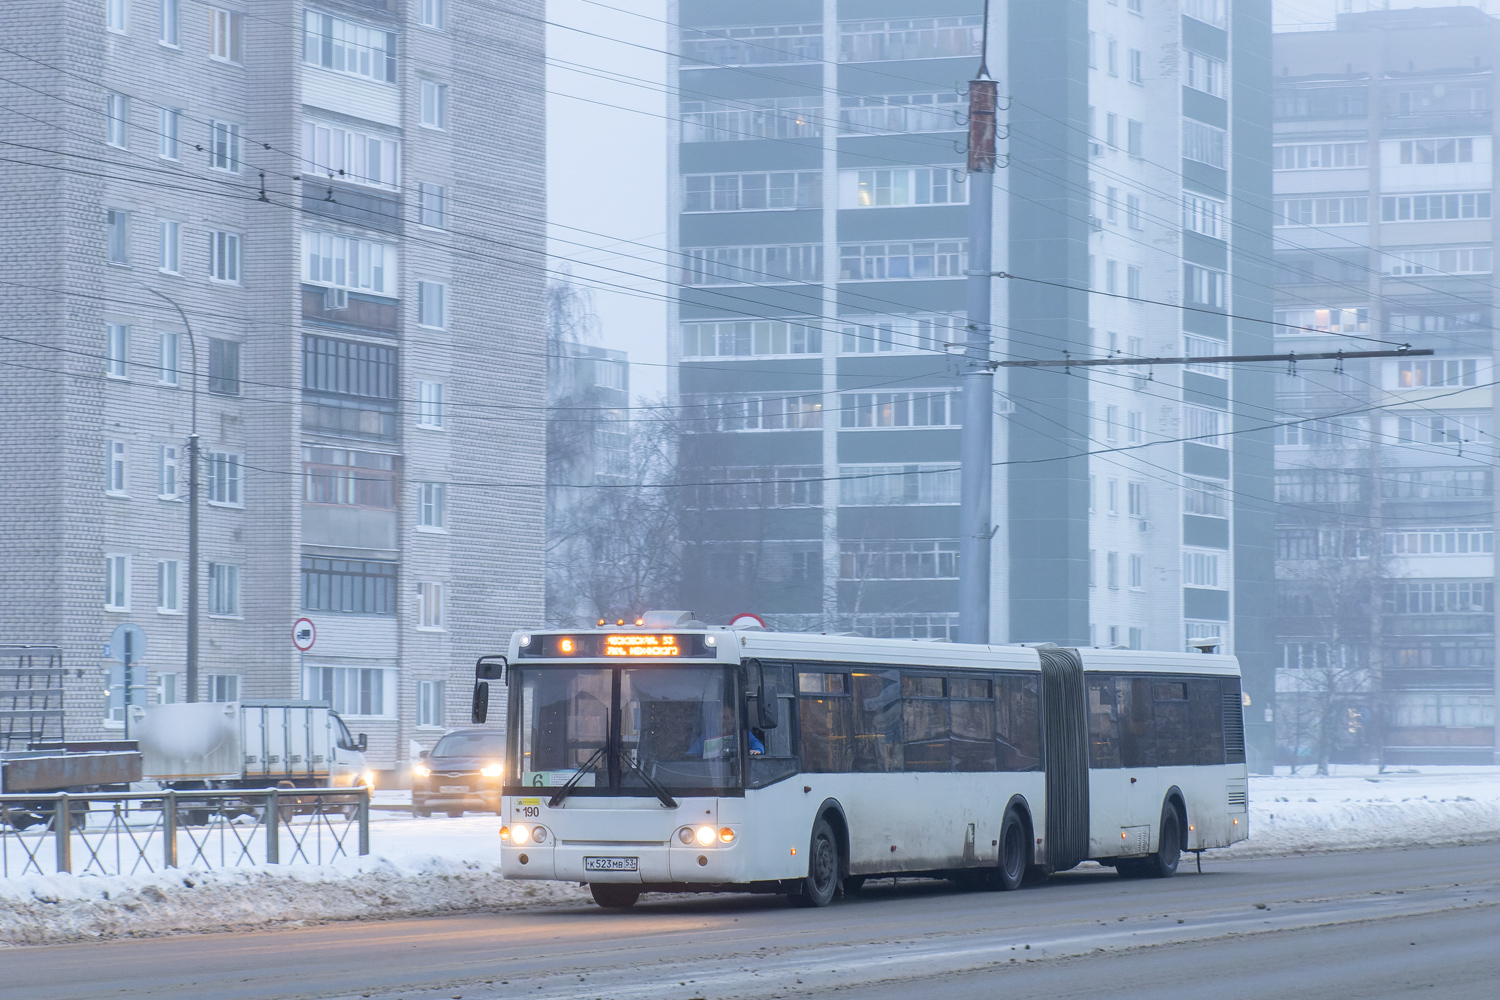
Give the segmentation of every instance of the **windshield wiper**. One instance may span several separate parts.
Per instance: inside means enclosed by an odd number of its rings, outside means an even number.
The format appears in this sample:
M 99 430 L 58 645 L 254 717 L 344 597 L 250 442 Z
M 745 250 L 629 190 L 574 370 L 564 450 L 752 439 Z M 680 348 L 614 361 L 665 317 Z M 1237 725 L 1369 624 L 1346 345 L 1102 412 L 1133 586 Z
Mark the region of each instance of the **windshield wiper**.
M 626 758 L 632 768 L 655 794 L 661 803 L 668 808 L 677 808 L 677 803 L 656 780 L 649 776 L 646 772 L 634 758 L 627 754 Z
M 601 747 L 595 751 L 575 773 L 550 799 L 548 804 L 550 808 L 555 808 L 561 805 L 585 774 L 599 758 L 605 754 L 607 747 Z

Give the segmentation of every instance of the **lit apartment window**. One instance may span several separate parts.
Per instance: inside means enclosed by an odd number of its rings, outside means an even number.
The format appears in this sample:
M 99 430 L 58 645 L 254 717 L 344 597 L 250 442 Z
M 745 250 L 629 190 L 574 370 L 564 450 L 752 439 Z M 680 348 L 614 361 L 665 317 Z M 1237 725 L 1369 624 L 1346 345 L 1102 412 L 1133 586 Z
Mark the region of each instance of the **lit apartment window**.
M 436 530 L 445 528 L 446 520 L 446 485 L 438 483 L 423 483 L 419 485 L 418 527 Z
M 427 127 L 446 130 L 448 121 L 448 85 L 428 80 L 422 80 L 420 86 L 420 100 L 421 124 Z
M 106 443 L 106 492 L 116 495 L 124 496 L 126 492 L 127 477 L 126 470 L 126 442 L 113 440 Z
M 127 222 L 128 213 L 120 209 L 106 209 L 106 240 L 107 262 L 121 264 L 128 264 Z
M 419 21 L 422 26 L 440 30 L 446 28 L 446 0 L 420 0 L 419 9 Z
M 240 357 L 241 345 L 237 342 L 211 338 L 209 356 L 208 391 L 214 394 L 236 396 L 240 394 Z
M 418 281 L 419 325 L 435 329 L 446 329 L 446 284 L 432 281 Z
M 180 564 L 178 560 L 158 560 L 157 565 L 157 612 L 162 613 L 178 613 L 180 609 Z
M 106 341 L 105 372 L 108 377 L 123 379 L 128 378 L 129 329 L 128 325 L 111 323 L 106 325 Z
M 181 222 L 169 220 L 159 220 L 159 268 L 162 272 L 174 274 L 180 273 Z
M 209 275 L 212 280 L 229 283 L 239 283 L 241 275 L 241 237 L 237 234 L 225 231 L 212 230 L 208 233 L 209 247 Z
M 119 148 L 128 148 L 129 99 L 124 95 L 112 92 L 106 94 L 106 143 Z
M 105 560 L 105 609 L 112 611 L 128 611 L 130 607 L 130 555 L 106 555 Z
M 243 506 L 243 458 L 239 453 L 211 452 L 206 455 L 207 499 L 210 504 L 229 506 Z
M 160 26 L 159 40 L 162 44 L 174 47 L 179 46 L 180 28 L 180 5 L 179 0 L 159 0 Z
M 417 712 L 416 723 L 417 727 L 438 728 L 444 727 L 444 681 L 418 681 L 417 686 Z
M 179 452 L 175 445 L 161 445 L 158 449 L 158 497 L 161 499 L 176 500 L 178 495 Z
M 243 62 L 243 14 L 210 7 L 210 57 L 215 60 L 236 63 Z
M 106 29 L 112 32 L 123 34 L 127 32 L 127 0 L 106 0 L 105 8 L 106 12 Z
M 214 120 L 210 122 L 210 142 L 209 149 L 210 165 L 212 169 L 236 172 L 240 172 L 241 154 L 241 130 L 239 124 Z
M 419 223 L 424 226 L 439 229 L 446 228 L 446 190 L 443 185 L 421 182 L 419 186 Z
M 163 331 L 159 335 L 158 382 L 163 385 L 176 386 L 180 384 L 179 356 L 180 352 L 180 335 Z
M 428 581 L 417 583 L 418 627 L 425 629 L 442 629 L 444 625 L 444 587 L 442 583 Z
M 417 419 L 417 426 L 429 429 L 443 429 L 445 417 L 444 410 L 444 383 L 421 381 L 419 385 L 419 395 Z
M 160 158 L 175 160 L 179 159 L 179 138 L 181 113 L 178 109 L 161 108 L 158 115 L 158 154 Z
M 211 562 L 209 566 L 209 615 L 236 616 L 240 614 L 240 567 L 234 564 Z

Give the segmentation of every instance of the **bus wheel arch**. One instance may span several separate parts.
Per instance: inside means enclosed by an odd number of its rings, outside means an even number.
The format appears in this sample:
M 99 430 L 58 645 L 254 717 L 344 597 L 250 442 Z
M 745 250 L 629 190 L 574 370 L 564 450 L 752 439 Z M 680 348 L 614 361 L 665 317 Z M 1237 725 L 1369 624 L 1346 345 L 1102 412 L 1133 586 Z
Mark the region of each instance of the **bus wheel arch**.
M 819 820 L 826 821 L 832 830 L 839 853 L 839 875 L 840 881 L 849 877 L 850 853 L 850 833 L 846 815 L 837 800 L 828 798 L 820 805 L 813 825 Z
M 1181 851 L 1186 852 L 1189 847 L 1189 820 L 1184 795 L 1178 786 L 1174 785 L 1169 787 L 1164 798 L 1162 816 L 1164 820 L 1168 807 L 1176 812 L 1177 828 Z
M 996 889 L 1009 890 L 1019 889 L 1034 866 L 1034 826 L 1029 806 L 1024 797 L 1019 794 L 1012 796 L 1005 809 L 996 843 L 997 855 L 993 879 Z M 1017 856 L 1008 856 L 1008 852 L 1018 852 Z

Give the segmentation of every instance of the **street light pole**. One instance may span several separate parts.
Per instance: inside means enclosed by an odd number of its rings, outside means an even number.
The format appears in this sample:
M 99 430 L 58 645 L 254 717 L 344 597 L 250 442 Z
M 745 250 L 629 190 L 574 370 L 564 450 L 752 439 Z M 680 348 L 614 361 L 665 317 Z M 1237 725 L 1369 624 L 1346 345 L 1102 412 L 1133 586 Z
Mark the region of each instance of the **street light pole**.
M 164 300 L 175 309 L 185 329 L 189 340 L 191 361 L 190 386 L 191 414 L 188 444 L 189 473 L 188 478 L 189 504 L 189 525 L 187 585 L 188 593 L 185 691 L 186 701 L 197 702 L 199 691 L 199 638 L 200 618 L 199 537 L 199 438 L 197 425 L 199 368 L 194 334 L 183 309 L 173 299 L 140 281 L 132 281 L 135 285 Z

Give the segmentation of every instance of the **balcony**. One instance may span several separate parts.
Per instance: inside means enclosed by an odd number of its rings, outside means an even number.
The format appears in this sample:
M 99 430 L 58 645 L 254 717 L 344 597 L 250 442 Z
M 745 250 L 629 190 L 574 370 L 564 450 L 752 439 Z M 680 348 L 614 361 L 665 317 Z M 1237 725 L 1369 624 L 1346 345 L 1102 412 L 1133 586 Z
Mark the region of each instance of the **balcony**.
M 336 295 L 337 290 L 303 284 L 302 289 L 302 319 L 307 322 L 357 329 L 361 331 L 394 336 L 399 332 L 400 304 L 398 300 L 352 292 Z

